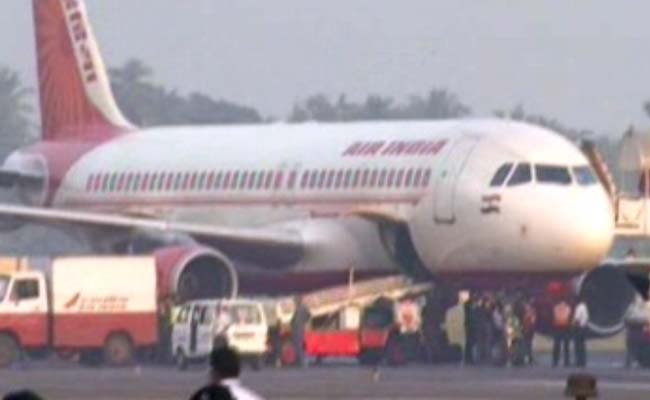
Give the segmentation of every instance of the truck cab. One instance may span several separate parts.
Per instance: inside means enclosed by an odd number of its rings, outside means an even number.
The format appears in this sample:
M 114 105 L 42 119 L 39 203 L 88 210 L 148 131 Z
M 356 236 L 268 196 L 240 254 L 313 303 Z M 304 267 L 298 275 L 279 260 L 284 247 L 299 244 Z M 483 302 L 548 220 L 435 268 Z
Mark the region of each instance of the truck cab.
M 18 360 L 23 352 L 37 350 L 47 347 L 49 343 L 48 331 L 48 295 L 45 277 L 43 273 L 36 271 L 18 271 L 0 274 L 0 367 L 6 367 Z

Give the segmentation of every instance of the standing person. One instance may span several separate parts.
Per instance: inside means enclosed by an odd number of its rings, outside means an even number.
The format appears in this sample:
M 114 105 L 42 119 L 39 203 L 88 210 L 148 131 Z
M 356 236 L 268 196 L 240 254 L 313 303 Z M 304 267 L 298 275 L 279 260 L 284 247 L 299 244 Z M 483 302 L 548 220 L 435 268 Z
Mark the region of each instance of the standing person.
M 530 299 L 522 299 L 519 311 L 520 319 L 522 323 L 522 331 L 525 355 L 527 364 L 531 365 L 534 363 L 533 348 L 534 337 L 536 329 L 537 319 L 537 314 L 535 308 Z
M 306 366 L 306 357 L 304 349 L 304 337 L 306 326 L 311 316 L 309 311 L 302 296 L 298 296 L 296 302 L 296 310 L 291 320 L 291 331 L 292 343 L 296 354 L 298 365 L 302 366 Z
M 571 321 L 571 307 L 569 303 L 561 297 L 553 306 L 553 318 L 552 322 L 553 332 L 553 367 L 557 367 L 561 351 L 563 354 L 563 363 L 565 367 L 569 366 L 570 360 L 569 349 Z
M 477 337 L 476 333 L 477 301 L 476 293 L 472 291 L 469 294 L 469 298 L 463 303 L 464 317 L 465 338 L 464 349 L 464 363 L 470 365 L 475 363 L 474 355 L 476 350 L 476 341 Z
M 492 332 L 490 319 L 489 300 L 486 294 L 483 294 L 476 304 L 474 314 L 474 323 L 475 345 L 476 353 L 478 356 L 478 360 L 473 360 L 476 362 L 483 363 L 487 360 L 488 350 L 488 345 L 491 340 Z
M 264 400 L 261 396 L 244 386 L 239 379 L 241 368 L 240 357 L 231 347 L 221 347 L 212 351 L 210 355 L 211 381 L 209 387 L 222 387 L 228 390 L 232 396 L 231 398 L 237 400 Z
M 579 367 L 586 367 L 587 357 L 585 340 L 589 319 L 588 309 L 584 299 L 580 298 L 575 308 L 573 320 L 573 328 L 574 346 L 576 365 Z
M 490 361 L 500 364 L 506 361 L 507 355 L 506 317 L 502 299 L 498 299 L 493 302 L 491 308 L 491 313 L 490 324 L 492 333 L 490 342 L 489 343 L 489 349 Z M 499 359 L 494 359 L 496 355 Z

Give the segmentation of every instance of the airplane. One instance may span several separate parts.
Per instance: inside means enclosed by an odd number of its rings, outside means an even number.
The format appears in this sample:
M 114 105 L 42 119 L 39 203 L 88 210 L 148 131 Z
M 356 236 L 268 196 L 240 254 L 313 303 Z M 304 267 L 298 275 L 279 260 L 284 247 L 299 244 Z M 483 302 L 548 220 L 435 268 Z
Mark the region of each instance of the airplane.
M 356 279 L 398 273 L 430 277 L 452 287 L 471 287 L 479 282 L 498 287 L 509 285 L 522 288 L 557 279 L 569 283 L 589 281 L 592 288 L 612 284 L 611 275 L 595 268 L 607 254 L 614 238 L 614 214 L 612 204 L 586 157 L 575 144 L 554 131 L 524 123 L 497 119 L 240 125 L 137 128 L 127 121 L 117 105 L 83 0 L 33 0 L 42 122 L 42 141 L 13 152 L 0 168 L 0 185 L 13 188 L 21 199 L 21 204 L 0 204 L 0 215 L 11 221 L 51 224 L 99 252 L 152 252 L 160 261 L 162 276 L 181 299 L 202 295 L 228 295 L 238 290 L 271 293 L 286 290 L 305 290 L 345 280 L 353 273 Z

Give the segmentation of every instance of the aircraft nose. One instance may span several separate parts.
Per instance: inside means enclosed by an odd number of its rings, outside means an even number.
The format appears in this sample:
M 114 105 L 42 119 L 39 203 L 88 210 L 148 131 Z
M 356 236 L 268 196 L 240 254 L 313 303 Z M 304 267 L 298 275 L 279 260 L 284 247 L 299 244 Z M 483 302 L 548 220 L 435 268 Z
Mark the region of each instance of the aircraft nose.
M 568 259 L 567 261 L 574 269 L 590 269 L 598 265 L 608 254 L 614 238 L 614 214 L 611 199 L 601 190 L 585 190 L 576 200 L 565 205 L 566 209 L 562 214 L 564 220 L 558 233 L 559 246 L 563 247 Z

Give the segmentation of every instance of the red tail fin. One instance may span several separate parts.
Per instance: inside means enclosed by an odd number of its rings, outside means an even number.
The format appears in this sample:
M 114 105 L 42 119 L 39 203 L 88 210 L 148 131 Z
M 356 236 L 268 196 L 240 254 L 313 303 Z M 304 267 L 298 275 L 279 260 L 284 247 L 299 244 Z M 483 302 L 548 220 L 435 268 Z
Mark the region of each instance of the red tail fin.
M 127 130 L 131 126 L 118 108 L 113 95 L 106 70 L 87 16 L 86 6 L 83 0 L 33 0 L 42 123 L 42 135 L 44 140 L 60 140 Z

